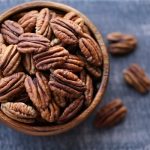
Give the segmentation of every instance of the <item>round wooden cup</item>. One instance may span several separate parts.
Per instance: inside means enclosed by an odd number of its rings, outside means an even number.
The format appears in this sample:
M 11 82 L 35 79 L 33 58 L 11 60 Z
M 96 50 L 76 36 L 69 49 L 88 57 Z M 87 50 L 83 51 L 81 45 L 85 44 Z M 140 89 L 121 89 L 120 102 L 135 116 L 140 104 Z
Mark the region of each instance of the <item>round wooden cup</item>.
M 73 11 L 85 20 L 85 23 L 89 28 L 95 37 L 100 47 L 101 47 L 103 59 L 103 71 L 101 83 L 99 88 L 93 101 L 90 106 L 86 109 L 80 114 L 72 120 L 69 122 L 65 124 L 52 126 L 35 126 L 28 124 L 21 123 L 11 119 L 4 114 L 0 111 L 0 120 L 9 126 L 17 130 L 27 134 L 38 136 L 54 135 L 62 133 L 67 131 L 73 128 L 83 121 L 94 111 L 96 107 L 101 101 L 105 91 L 106 91 L 106 87 L 108 82 L 109 72 L 109 58 L 108 53 L 101 34 L 100 33 L 93 24 L 87 17 L 77 10 L 73 8 L 63 4 L 53 2 L 41 1 L 35 1 L 33 2 L 25 3 L 12 8 L 5 12 L 0 15 L 0 23 L 1 23 L 8 18 L 23 11 L 34 9 L 37 9 L 46 7 L 52 9 L 59 10 L 64 12 L 68 12 Z

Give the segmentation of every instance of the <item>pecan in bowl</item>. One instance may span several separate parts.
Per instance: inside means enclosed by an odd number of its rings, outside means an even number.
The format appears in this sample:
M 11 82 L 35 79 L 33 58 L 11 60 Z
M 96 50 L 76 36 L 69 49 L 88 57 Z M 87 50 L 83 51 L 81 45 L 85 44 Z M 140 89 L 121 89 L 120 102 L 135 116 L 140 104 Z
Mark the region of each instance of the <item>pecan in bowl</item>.
M 0 120 L 18 130 L 31 135 L 52 135 L 64 132 L 76 126 L 87 118 L 101 101 L 107 85 L 109 70 L 109 61 L 107 51 L 101 35 L 93 24 L 80 12 L 68 6 L 51 2 L 32 2 L 27 4 L 23 4 L 5 12 L 0 17 L 0 77 Z M 13 17 L 15 13 L 17 17 Z

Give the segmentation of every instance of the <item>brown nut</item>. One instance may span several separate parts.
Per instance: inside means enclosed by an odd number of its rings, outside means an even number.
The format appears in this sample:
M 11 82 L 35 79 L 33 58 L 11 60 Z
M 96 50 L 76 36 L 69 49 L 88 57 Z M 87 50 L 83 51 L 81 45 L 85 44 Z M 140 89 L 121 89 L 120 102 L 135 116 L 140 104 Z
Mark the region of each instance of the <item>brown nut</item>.
M 85 83 L 86 89 L 84 93 L 85 99 L 85 105 L 88 106 L 90 105 L 93 100 L 93 91 L 94 93 L 93 81 L 91 77 L 84 71 L 86 70 L 83 70 L 80 74 L 80 79 Z
M 5 102 L 7 103 L 2 103 L 1 105 L 1 109 L 3 113 L 12 119 L 20 122 L 27 123 L 32 123 L 34 122 L 36 117 L 37 117 L 37 113 L 35 109 L 31 106 L 26 105 L 25 103 L 19 102 Z
M 54 19 L 56 15 L 56 13 L 51 11 L 47 8 L 43 8 L 39 13 L 38 18 L 37 16 L 36 29 L 36 33 L 40 35 L 44 35 L 43 36 L 48 38 L 49 39 L 51 38 L 52 34 L 52 30 L 50 26 L 50 21 L 53 17 Z
M 25 87 L 28 94 L 31 100 L 36 107 L 40 112 L 48 107 L 49 104 L 51 100 L 51 93 L 48 86 L 48 82 L 47 79 L 41 74 L 42 73 L 36 72 L 36 77 L 33 81 L 32 78 L 29 76 L 27 76 L 25 80 Z
M 120 122 L 125 117 L 127 112 L 127 108 L 125 107 L 120 99 L 116 99 L 110 102 L 106 105 L 104 106 L 97 112 L 96 117 L 94 121 L 94 126 L 98 128 L 111 127 Z
M 41 114 L 42 118 L 43 118 L 47 121 L 51 123 L 52 122 L 56 122 L 58 119 L 60 114 L 60 110 L 58 106 L 56 105 L 54 101 L 51 101 L 51 102 L 48 107 L 41 112 Z
M 4 44 L 5 43 L 4 40 L 3 36 L 0 32 L 0 44 Z
M 24 31 L 22 27 L 16 22 L 11 20 L 6 20 L 1 26 L 1 32 L 5 40 L 8 44 L 17 44 L 19 40 L 19 36 L 24 33 Z
M 107 39 L 109 42 L 110 43 L 108 48 L 111 54 L 117 55 L 121 55 L 130 53 L 131 52 L 136 48 L 137 44 L 137 40 L 135 36 L 128 34 L 123 34 L 119 32 L 114 32 L 112 33 L 111 33 L 107 35 Z
M 82 31 L 87 34 L 91 36 L 91 32 L 87 25 L 84 24 L 82 28 Z
M 67 103 L 67 99 L 64 97 L 63 97 L 60 95 L 54 92 L 53 93 L 53 99 L 54 101 L 58 106 L 63 108 L 66 107 Z
M 86 59 L 80 56 L 79 56 L 82 61 L 84 62 L 85 66 L 85 68 L 89 74 L 93 77 L 100 78 L 102 76 L 102 72 L 100 66 L 95 66 L 86 61 Z
M 34 65 L 34 63 L 32 54 L 25 54 L 23 58 L 23 63 L 24 67 L 28 73 L 32 75 L 36 73 L 35 63 Z
M 22 27 L 24 30 L 24 32 L 32 32 L 34 29 L 36 25 L 37 15 L 38 17 L 38 11 L 36 10 L 31 10 L 33 11 L 29 11 L 29 12 L 24 14 L 23 17 L 20 18 L 18 22 Z
M 84 24 L 84 20 L 80 17 L 74 12 L 69 12 L 65 14 L 64 18 L 70 20 L 74 21 L 74 23 L 78 24 L 81 28 Z
M 65 69 L 66 69 L 72 72 L 76 73 L 77 72 L 81 72 L 82 71 L 84 66 L 84 62 L 78 57 L 74 55 L 72 55 L 70 54 L 68 58 L 63 65 L 62 65 L 58 68 Z
M 137 64 L 131 64 L 128 68 L 123 71 L 123 75 L 126 82 L 133 87 L 139 92 L 141 93 L 145 93 L 149 91 L 150 89 L 150 79 L 146 74 L 144 70 L 145 69 L 143 69 Z
M 102 72 L 100 68 L 100 67 L 93 66 L 93 65 L 87 62 L 85 62 L 85 67 L 89 74 L 94 77 L 99 78 L 102 76 Z
M 80 38 L 79 41 L 79 46 L 81 50 L 82 54 L 83 54 L 87 61 L 96 66 L 100 66 L 102 63 L 102 55 L 101 50 L 99 46 L 93 38 L 87 34 L 84 34 L 84 37 Z
M 82 31 L 81 27 L 73 22 L 73 21 L 66 19 L 58 17 L 51 20 L 51 26 L 54 33 L 56 37 L 62 41 L 63 43 L 68 44 L 77 44 L 78 42 L 78 36 L 81 35 L 82 35 Z
M 0 59 L 3 54 L 6 48 L 6 45 L 1 43 L 0 44 Z M 0 60 L 1 62 L 1 58 Z
M 63 65 L 67 59 L 69 55 L 68 51 L 64 48 L 60 46 L 56 46 L 49 48 L 49 50 L 39 53 L 35 54 L 33 58 L 35 60 L 36 68 L 40 70 L 47 70 L 52 68 L 56 68 L 60 66 L 61 65 Z
M 17 47 L 18 51 L 20 51 L 22 53 L 30 53 L 34 52 L 37 53 L 42 51 L 46 51 L 49 47 L 50 45 L 50 41 L 46 38 L 41 35 L 38 35 L 34 33 L 26 33 L 22 34 L 19 38 L 19 42 Z
M 25 74 L 21 72 L 17 73 L 16 73 L 10 76 L 2 78 L 0 81 L 0 102 L 6 102 L 12 100 L 15 96 L 17 94 L 23 90 L 24 88 L 24 84 Z
M 4 51 L 2 57 L 1 55 L 0 65 L 0 69 L 2 72 L 3 76 L 8 76 L 14 73 L 18 67 L 20 63 L 21 59 L 21 55 L 20 54 L 17 50 L 17 45 L 8 45 L 10 46 L 6 47 Z
M 51 78 L 49 82 L 49 83 L 51 90 L 57 94 L 61 95 L 62 97 L 73 98 L 77 98 L 82 95 L 82 93 L 85 91 L 86 87 L 85 89 L 85 84 L 77 77 L 79 76 L 77 76 L 71 72 L 67 70 L 59 69 L 56 70 L 55 69 L 51 76 Z
M 63 123 L 68 121 L 77 115 L 81 109 L 83 104 L 84 98 L 82 95 L 80 98 L 78 98 L 72 102 L 69 106 L 67 106 L 61 116 L 59 117 L 58 122 L 59 123 Z

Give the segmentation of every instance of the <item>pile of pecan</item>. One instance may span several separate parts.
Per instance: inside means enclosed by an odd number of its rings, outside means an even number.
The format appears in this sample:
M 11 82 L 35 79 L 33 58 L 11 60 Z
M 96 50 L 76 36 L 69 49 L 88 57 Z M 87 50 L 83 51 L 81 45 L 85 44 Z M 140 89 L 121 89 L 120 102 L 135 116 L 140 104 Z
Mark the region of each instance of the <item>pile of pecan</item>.
M 92 102 L 94 95 L 96 92 L 93 88 L 94 84 L 100 83 L 102 72 L 102 55 L 101 50 L 98 44 L 92 36 L 89 28 L 85 25 L 84 20 L 75 13 L 71 12 L 64 14 L 45 8 L 43 9 L 26 12 L 21 13 L 6 20 L 1 24 L 0 33 L 0 100 L 2 112 L 9 117 L 17 121 L 25 123 L 43 122 L 48 123 L 64 123 L 75 117 L 87 108 Z
M 96 116 L 94 122 L 94 126 L 98 128 L 104 128 L 111 127 L 122 121 L 126 116 L 127 114 L 127 108 L 124 104 L 122 100 L 119 98 L 114 98 L 116 99 L 112 100 L 107 104 L 100 108 L 100 109 L 96 114 Z M 136 49 L 137 45 L 137 41 L 136 37 L 131 34 L 126 34 L 119 32 L 112 32 L 107 35 L 107 39 L 109 44 L 108 47 L 109 53 L 113 55 L 119 56 L 119 55 L 123 56 L 132 52 Z M 146 94 L 146 93 L 150 92 L 150 78 L 142 67 L 138 64 L 133 63 L 123 70 L 123 77 L 127 84 L 128 84 L 132 87 L 138 92 L 142 94 Z

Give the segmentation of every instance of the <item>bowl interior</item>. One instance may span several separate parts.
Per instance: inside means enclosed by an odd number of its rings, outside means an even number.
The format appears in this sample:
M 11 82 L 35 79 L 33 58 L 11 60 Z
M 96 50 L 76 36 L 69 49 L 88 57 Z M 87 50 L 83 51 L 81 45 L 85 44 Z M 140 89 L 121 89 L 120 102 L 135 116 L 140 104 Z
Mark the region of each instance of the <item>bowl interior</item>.
M 93 34 L 94 37 L 98 43 L 101 48 L 102 52 L 103 60 L 103 73 L 101 82 L 95 97 L 91 105 L 75 118 L 69 122 L 65 124 L 61 125 L 49 126 L 33 126 L 15 121 L 9 118 L 0 111 L 0 120 L 11 127 L 22 132 L 32 135 L 44 136 L 45 135 L 52 135 L 65 132 L 66 131 L 74 127 L 87 118 L 92 112 L 95 108 L 101 101 L 107 85 L 109 73 L 109 59 L 105 44 L 104 43 L 102 37 L 100 33 L 88 18 L 80 12 L 73 8 L 63 4 L 52 2 L 47 2 L 41 1 L 39 2 L 35 2 L 25 3 L 17 6 L 7 11 L 0 15 L 0 23 L 1 23 L 8 18 L 13 16 L 23 11 L 25 11 L 33 9 L 37 9 L 46 7 L 48 8 L 57 10 L 63 12 L 68 12 L 73 11 L 75 12 L 81 17 L 85 20 L 85 23 L 89 28 Z

